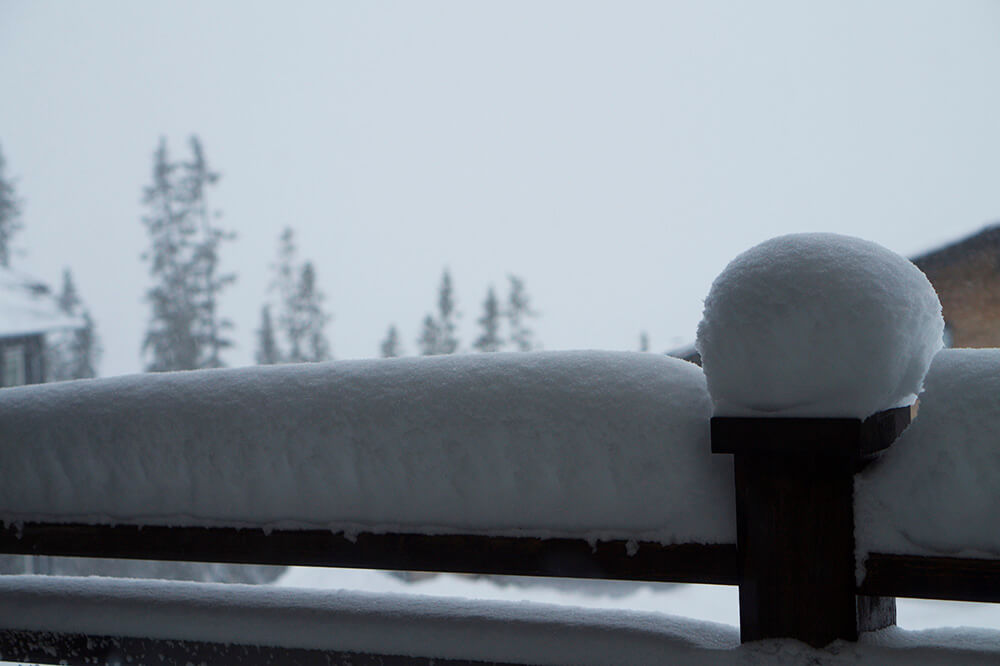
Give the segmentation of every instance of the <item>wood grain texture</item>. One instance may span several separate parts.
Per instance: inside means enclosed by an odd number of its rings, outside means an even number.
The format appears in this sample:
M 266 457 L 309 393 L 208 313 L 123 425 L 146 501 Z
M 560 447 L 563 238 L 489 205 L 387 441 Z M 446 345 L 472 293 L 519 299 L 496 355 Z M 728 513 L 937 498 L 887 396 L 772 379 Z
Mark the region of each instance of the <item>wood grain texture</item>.
M 871 553 L 866 560 L 866 577 L 858 589 L 861 594 L 934 599 L 1000 603 L 1000 560 L 974 559 L 947 557 L 902 555 Z

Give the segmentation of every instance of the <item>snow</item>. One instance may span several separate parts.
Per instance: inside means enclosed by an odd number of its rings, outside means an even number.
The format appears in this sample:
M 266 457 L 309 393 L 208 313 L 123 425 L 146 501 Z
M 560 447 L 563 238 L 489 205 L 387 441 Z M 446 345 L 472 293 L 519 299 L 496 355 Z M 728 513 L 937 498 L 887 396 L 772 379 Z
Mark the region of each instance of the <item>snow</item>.
M 13 388 L 0 392 L 0 463 L 6 482 L 0 485 L 0 518 L 8 522 L 29 521 L 289 527 L 320 526 L 352 533 L 366 531 L 455 532 L 652 540 L 662 542 L 735 543 L 735 516 L 731 458 L 709 454 L 710 401 L 701 369 L 689 363 L 653 354 L 602 352 L 544 352 L 524 354 L 489 354 L 355 361 L 146 375 Z
M 340 568 L 290 567 L 274 584 L 278 586 L 319 590 L 352 590 L 386 594 L 402 594 L 514 602 L 530 602 L 582 607 L 608 611 L 624 610 L 663 613 L 736 627 L 739 623 L 738 586 L 641 583 L 636 582 L 505 576 L 472 576 L 460 574 L 435 574 L 408 581 L 386 571 Z M 908 630 L 938 629 L 944 627 L 982 628 L 1000 631 L 1000 604 L 897 598 L 897 625 Z
M 881 410 L 912 403 L 933 356 L 942 345 L 943 325 L 940 302 L 925 275 L 906 259 L 874 243 L 857 238 L 823 233 L 786 235 L 763 242 L 736 257 L 715 280 L 706 299 L 696 345 L 701 354 L 716 416 L 753 416 L 864 417 Z
M 737 627 L 739 623 L 738 586 L 642 583 L 619 581 L 501 576 L 474 576 L 459 574 L 434 574 L 407 581 L 389 572 L 363 569 L 306 567 L 290 567 L 274 584 L 281 587 L 302 588 L 317 590 L 353 590 L 373 593 L 449 597 L 510 602 L 529 602 L 581 607 L 612 612 L 620 610 L 662 613 Z M 899 598 L 897 602 L 897 625 L 908 630 L 938 629 L 944 627 L 986 628 L 1000 631 L 1000 604 Z
M 687 659 L 696 652 L 733 648 L 739 643 L 738 632 L 732 627 L 651 613 L 601 611 L 543 604 L 490 602 L 406 595 L 387 595 L 342 590 L 334 592 L 252 586 L 115 579 L 0 576 L 0 625 L 4 628 L 278 646 L 415 656 L 563 664 L 656 663 L 664 653 Z
M 935 358 L 925 381 L 925 391 L 920 398 L 918 416 L 897 441 L 874 464 L 857 476 L 855 486 L 856 536 L 860 562 L 868 552 L 1000 558 L 1000 376 L 1000 350 L 942 350 Z
M 811 664 L 989 664 L 1000 658 L 1000 632 L 977 629 L 945 629 L 910 631 L 894 628 L 864 635 L 856 645 L 839 641 L 819 651 L 792 640 L 770 640 L 740 646 L 736 627 L 651 612 L 618 611 L 526 602 L 463 599 L 336 590 L 322 590 L 117 579 L 15 576 L 0 578 L 0 626 L 10 629 L 311 648 L 355 652 L 539 664 L 641 664 L 662 663 L 700 665 Z
M 12 337 L 65 329 L 81 328 L 84 324 L 81 318 L 67 315 L 61 311 L 56 300 L 44 284 L 26 275 L 0 266 L 0 327 L 0 337 Z

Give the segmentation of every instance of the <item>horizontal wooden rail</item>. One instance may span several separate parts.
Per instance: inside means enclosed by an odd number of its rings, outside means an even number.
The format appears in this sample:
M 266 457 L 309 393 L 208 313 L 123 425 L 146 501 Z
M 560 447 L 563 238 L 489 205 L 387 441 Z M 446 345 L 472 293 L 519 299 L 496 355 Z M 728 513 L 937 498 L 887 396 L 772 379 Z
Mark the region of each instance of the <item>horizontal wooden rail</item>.
M 866 559 L 866 576 L 858 591 L 866 595 L 923 598 L 962 601 L 989 602 L 1000 602 L 1000 560 L 993 560 L 947 557 L 903 555 L 872 553 Z
M 200 664 L 243 664 L 249 666 L 280 664 L 284 666 L 426 666 L 437 664 L 448 666 L 514 666 L 497 662 L 490 662 L 347 652 L 176 640 L 67 634 L 42 631 L 0 630 L 0 660 L 42 664 L 64 664 L 72 666 L 118 666 L 125 663 Z
M 584 539 L 467 535 L 380 534 L 362 533 L 352 538 L 327 530 L 263 530 L 219 527 L 180 527 L 28 523 L 0 528 L 0 553 L 251 564 L 321 566 L 420 571 L 611 579 L 658 582 L 738 584 L 737 553 L 735 544 L 685 544 L 666 546 L 654 542 L 598 541 L 592 545 Z

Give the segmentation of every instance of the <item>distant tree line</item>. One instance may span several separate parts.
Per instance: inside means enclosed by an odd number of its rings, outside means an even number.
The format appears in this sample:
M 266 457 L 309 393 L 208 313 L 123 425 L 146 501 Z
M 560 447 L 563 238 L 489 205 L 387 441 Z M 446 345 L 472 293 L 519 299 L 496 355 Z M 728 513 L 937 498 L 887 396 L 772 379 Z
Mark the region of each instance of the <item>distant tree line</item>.
M 147 372 L 224 367 L 223 353 L 233 346 L 233 321 L 220 314 L 219 301 L 236 280 L 235 274 L 220 269 L 221 249 L 237 235 L 220 224 L 221 213 L 210 205 L 210 194 L 222 176 L 209 166 L 201 140 L 195 135 L 188 139 L 188 155 L 181 160 L 170 157 L 165 139 L 161 139 L 153 154 L 150 184 L 143 188 L 143 222 L 150 243 L 142 255 L 152 280 L 144 295 L 150 313 L 141 349 Z M 334 358 L 326 327 L 333 319 L 319 284 L 314 262 L 299 259 L 294 229 L 286 227 L 279 236 L 276 259 L 270 268 L 272 274 L 256 332 L 255 359 L 258 364 L 313 362 Z M 490 284 L 483 299 L 473 339 L 463 344 L 458 335 L 459 314 L 451 272 L 443 270 L 433 307 L 418 324 L 415 353 L 427 356 L 469 352 L 529 351 L 541 348 L 531 324 L 537 317 L 522 277 L 508 274 L 505 294 Z M 96 377 L 101 347 L 94 320 L 78 292 L 70 269 L 66 269 L 57 299 L 61 310 L 84 323 L 80 329 L 49 335 L 47 362 L 50 380 Z M 8 269 L 14 252 L 12 240 L 22 228 L 21 207 L 13 181 L 5 176 L 5 161 L 0 151 L 0 267 Z M 377 347 L 378 355 L 388 358 L 406 355 L 399 327 L 393 322 Z M 642 332 L 638 349 L 649 351 L 649 337 Z
M 488 353 L 507 350 L 516 351 L 530 351 L 539 347 L 528 321 L 539 314 L 533 310 L 522 278 L 509 274 L 507 298 L 502 304 L 498 299 L 495 288 L 490 285 L 482 305 L 482 313 L 477 320 L 478 333 L 467 351 Z M 421 322 L 420 333 L 416 341 L 418 353 L 426 356 L 450 354 L 464 350 L 457 336 L 457 313 L 451 272 L 445 268 L 438 288 L 436 310 L 427 314 Z M 381 357 L 395 357 L 404 355 L 397 326 L 391 324 L 379 348 Z
M 147 210 L 142 219 L 151 243 L 142 258 L 148 263 L 153 285 L 145 292 L 150 314 L 143 345 L 147 371 L 161 371 L 221 367 L 223 351 L 232 346 L 232 321 L 219 315 L 219 298 L 235 281 L 235 275 L 219 270 L 219 249 L 236 235 L 218 225 L 220 214 L 209 206 L 208 196 L 221 177 L 208 166 L 200 140 L 195 135 L 189 139 L 190 158 L 173 161 L 162 138 L 153 156 L 152 183 L 144 189 L 143 202 Z M 316 265 L 310 260 L 300 260 L 294 230 L 287 226 L 279 236 L 276 261 L 270 267 L 272 275 L 256 332 L 255 360 L 259 364 L 291 363 L 325 361 L 334 357 L 326 329 L 332 318 L 318 283 Z M 487 291 L 477 337 L 464 349 L 457 332 L 458 314 L 450 271 L 444 270 L 438 290 L 436 308 L 422 320 L 416 346 L 420 355 L 450 354 L 461 351 L 494 352 L 504 350 L 528 351 L 539 347 L 529 321 L 538 315 L 532 308 L 522 278 L 511 275 L 505 300 L 501 303 L 492 285 Z M 382 357 L 402 356 L 405 352 L 398 328 L 393 324 L 377 349 Z
M 317 285 L 315 268 L 311 261 L 298 262 L 293 230 L 286 226 L 279 239 L 278 261 L 273 265 L 274 273 L 271 288 L 277 299 L 277 304 L 267 303 L 261 309 L 260 327 L 257 332 L 256 360 L 258 364 L 293 363 L 326 361 L 332 358 L 331 346 L 325 332 L 325 326 L 333 318 L 324 308 L 325 296 Z M 277 315 L 276 322 L 272 317 L 273 306 Z

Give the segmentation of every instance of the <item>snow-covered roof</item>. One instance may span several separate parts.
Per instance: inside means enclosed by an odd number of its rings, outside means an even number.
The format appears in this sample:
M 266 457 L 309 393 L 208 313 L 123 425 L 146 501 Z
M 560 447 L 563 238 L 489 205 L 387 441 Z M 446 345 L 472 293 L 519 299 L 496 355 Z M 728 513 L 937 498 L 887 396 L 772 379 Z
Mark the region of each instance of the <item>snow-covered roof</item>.
M 47 285 L 34 278 L 14 270 L 0 267 L 0 338 L 35 334 L 64 329 L 80 328 L 85 324 L 80 317 L 66 314 L 62 312 L 55 297 Z

